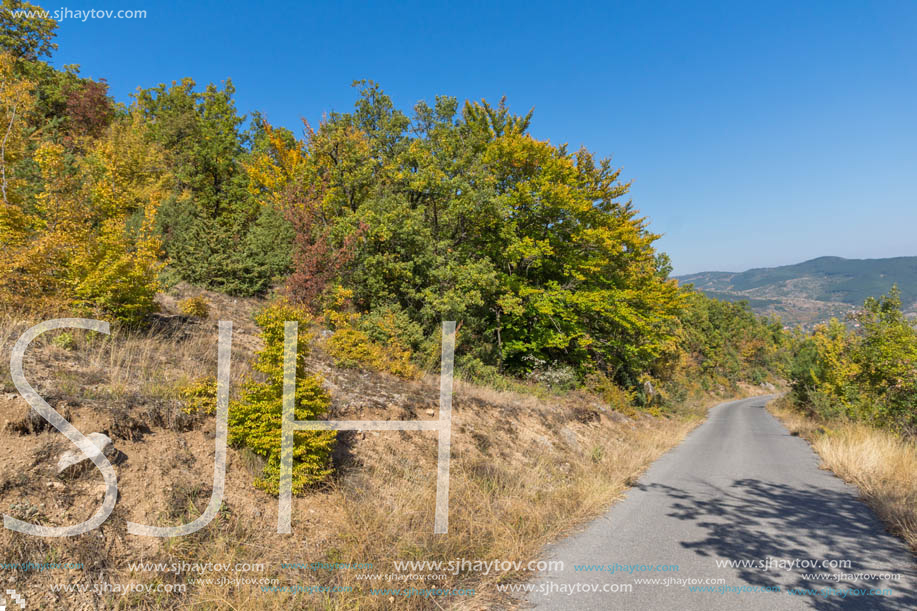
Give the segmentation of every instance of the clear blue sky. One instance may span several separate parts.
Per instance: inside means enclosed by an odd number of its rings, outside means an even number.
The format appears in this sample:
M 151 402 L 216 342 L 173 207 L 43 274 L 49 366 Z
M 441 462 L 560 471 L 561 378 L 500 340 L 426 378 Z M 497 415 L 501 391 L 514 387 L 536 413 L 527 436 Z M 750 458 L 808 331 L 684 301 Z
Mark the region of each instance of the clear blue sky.
M 676 274 L 788 264 L 823 255 L 870 257 L 917 255 L 917 2 L 584 2 L 571 4 L 466 2 L 288 3 L 252 8 L 237 2 L 151 2 L 147 0 L 64 2 L 56 6 L 37 0 L 45 9 L 146 9 L 144 20 L 63 20 L 55 64 L 79 63 L 85 76 L 108 78 L 114 97 L 124 102 L 135 89 L 190 76 L 200 83 L 234 80 L 240 111 L 262 110 L 271 122 L 299 130 L 301 116 L 316 124 L 325 111 L 350 109 L 355 97 L 350 81 L 364 77 L 378 81 L 403 109 L 438 94 L 495 101 L 505 94 L 513 110 L 535 109 L 533 135 L 575 148 L 584 145 L 623 168 L 622 177 L 633 180 L 632 198 L 655 232 L 664 234 L 658 245 L 672 256 Z

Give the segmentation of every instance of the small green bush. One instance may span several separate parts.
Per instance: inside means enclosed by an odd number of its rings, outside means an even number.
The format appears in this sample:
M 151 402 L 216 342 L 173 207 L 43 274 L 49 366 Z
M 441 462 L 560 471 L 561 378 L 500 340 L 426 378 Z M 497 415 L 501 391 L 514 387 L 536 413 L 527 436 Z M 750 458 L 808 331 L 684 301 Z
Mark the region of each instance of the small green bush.
M 65 350 L 69 350 L 73 349 L 75 345 L 75 341 L 73 335 L 68 332 L 61 332 L 52 339 L 52 344 L 60 348 Z
M 457 355 L 455 362 L 455 371 L 457 376 L 465 380 L 479 384 L 497 387 L 499 382 L 503 382 L 501 374 L 498 367 L 486 363 L 479 358 L 473 355 Z
M 419 377 L 420 371 L 412 361 L 413 353 L 410 346 L 410 340 L 404 338 L 403 334 L 407 328 L 413 336 L 423 338 L 419 328 L 413 328 L 405 317 L 400 317 L 397 310 L 389 310 L 363 315 L 350 311 L 347 303 L 352 292 L 344 290 L 337 290 L 334 307 L 325 311 L 325 319 L 334 330 L 334 334 L 327 340 L 326 349 L 339 367 L 368 367 L 409 379 Z
M 601 397 L 608 405 L 612 409 L 616 411 L 628 415 L 636 413 L 633 404 L 636 391 L 632 390 L 627 390 L 618 385 L 610 378 L 601 372 L 597 371 L 590 374 L 585 381 L 585 388 L 591 392 Z
M 425 335 L 421 325 L 411 320 L 408 314 L 400 307 L 396 305 L 386 305 L 373 310 L 360 316 L 359 328 L 371 338 L 375 343 L 383 345 L 390 345 L 394 344 L 413 351 L 422 345 L 425 339 Z
M 191 382 L 178 388 L 179 395 L 184 405 L 182 409 L 185 413 L 191 414 L 200 413 L 213 414 L 216 410 L 217 380 L 212 377 L 206 377 Z
M 297 420 L 317 419 L 326 413 L 331 400 L 316 376 L 307 375 L 305 365 L 309 336 L 307 330 L 310 320 L 306 311 L 282 299 L 269 305 L 257 315 L 255 320 L 265 347 L 258 352 L 253 368 L 263 376 L 263 381 L 251 379 L 244 384 L 241 399 L 231 405 L 229 420 L 229 438 L 231 443 L 249 448 L 254 453 L 267 459 L 262 476 L 255 481 L 255 486 L 273 494 L 278 494 L 279 486 L 282 421 L 284 321 L 299 321 L 299 332 L 296 365 L 296 385 L 294 415 Z M 330 457 L 337 433 L 333 431 L 294 432 L 292 488 L 294 494 L 300 494 L 309 486 L 321 482 L 331 473 Z
M 179 309 L 181 313 L 185 315 L 204 319 L 208 318 L 210 309 L 209 304 L 202 296 L 187 298 L 179 303 Z

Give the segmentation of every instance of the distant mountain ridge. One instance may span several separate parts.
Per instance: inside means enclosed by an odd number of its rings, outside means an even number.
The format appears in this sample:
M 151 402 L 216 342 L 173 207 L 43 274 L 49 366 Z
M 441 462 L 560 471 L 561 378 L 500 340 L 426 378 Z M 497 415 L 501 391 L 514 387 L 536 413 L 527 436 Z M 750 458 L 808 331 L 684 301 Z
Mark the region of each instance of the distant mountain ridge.
M 899 287 L 904 311 L 917 312 L 917 256 L 874 259 L 848 259 L 830 256 L 824 256 L 797 264 L 768 268 L 757 268 L 742 272 L 704 272 L 676 277 L 681 284 L 691 284 L 712 297 L 731 301 L 748 300 L 752 309 L 758 312 L 780 315 L 786 324 L 808 327 L 836 316 L 841 316 L 861 305 L 867 297 L 885 295 L 894 284 Z

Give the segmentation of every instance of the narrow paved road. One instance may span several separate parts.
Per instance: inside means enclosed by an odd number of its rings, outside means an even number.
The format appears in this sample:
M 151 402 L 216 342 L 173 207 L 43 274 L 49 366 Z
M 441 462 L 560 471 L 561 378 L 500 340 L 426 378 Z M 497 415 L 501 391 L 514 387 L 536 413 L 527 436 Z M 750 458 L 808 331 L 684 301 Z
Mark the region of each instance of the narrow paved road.
M 610 610 L 766 610 L 917 609 L 917 565 L 904 543 L 888 534 L 870 509 L 857 498 L 857 491 L 827 471 L 818 469 L 819 460 L 804 440 L 793 436 L 764 408 L 767 396 L 721 404 L 711 410 L 709 418 L 678 447 L 653 464 L 624 499 L 582 531 L 549 547 L 546 560 L 563 560 L 564 570 L 539 574 L 528 602 L 539 609 Z M 717 561 L 779 562 L 767 570 L 755 566 L 719 567 Z M 901 580 L 856 580 L 856 573 L 897 574 Z M 837 568 L 804 568 L 811 561 L 839 564 Z M 603 565 L 604 570 L 578 570 L 575 565 Z M 891 590 L 890 594 L 863 595 L 871 588 Z M 715 591 L 692 591 L 697 584 Z M 834 576 L 818 578 L 811 573 L 829 573 Z M 637 582 L 658 579 L 657 584 Z

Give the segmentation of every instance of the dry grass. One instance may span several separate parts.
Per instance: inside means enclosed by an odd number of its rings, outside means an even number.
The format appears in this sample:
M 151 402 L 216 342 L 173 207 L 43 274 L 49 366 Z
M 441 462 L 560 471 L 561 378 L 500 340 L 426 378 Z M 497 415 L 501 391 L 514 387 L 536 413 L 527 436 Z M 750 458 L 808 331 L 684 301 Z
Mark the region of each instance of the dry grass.
M 25 355 L 24 368 L 27 379 L 39 380 L 53 396 L 70 398 L 77 402 L 124 397 L 151 399 L 178 399 L 177 388 L 193 380 L 216 376 L 217 320 L 231 320 L 234 326 L 232 374 L 233 388 L 249 373 L 251 356 L 258 343 L 250 315 L 257 300 L 238 300 L 211 293 L 215 305 L 211 321 L 206 321 L 164 312 L 149 330 L 135 332 L 113 326 L 109 335 L 78 329 L 49 331 L 36 338 Z M 4 313 L 0 318 L 0 351 L 7 363 L 12 345 L 25 329 L 43 319 L 32 314 Z M 160 301 L 173 308 L 177 307 L 181 295 L 187 294 L 188 288 L 179 288 L 175 296 L 160 296 Z M 6 391 L 14 390 L 5 367 L 3 382 Z
M 770 410 L 781 419 L 791 432 L 807 439 L 821 458 L 825 466 L 844 480 L 857 486 L 863 499 L 869 504 L 891 532 L 903 538 L 917 554 L 917 465 L 917 442 L 902 439 L 893 433 L 857 423 L 839 422 L 823 423 L 791 407 L 787 398 L 770 403 Z
M 582 398 L 552 404 L 530 396 L 457 382 L 454 396 L 453 453 L 450 488 L 450 534 L 432 535 L 436 444 L 434 434 L 400 432 L 355 434 L 349 459 L 329 488 L 294 502 L 292 538 L 271 533 L 272 524 L 242 527 L 230 544 L 219 534 L 184 543 L 183 556 L 195 559 L 231 556 L 252 559 L 277 567 L 280 563 L 313 562 L 372 563 L 372 571 L 274 571 L 281 584 L 353 587 L 352 592 L 307 598 L 309 608 L 346 609 L 476 609 L 515 608 L 519 602 L 497 593 L 495 584 L 525 578 L 525 573 L 447 573 L 442 579 L 397 583 L 362 580 L 363 573 L 394 573 L 395 560 L 493 560 L 526 561 L 537 558 L 544 545 L 607 509 L 651 462 L 679 442 L 703 417 L 704 405 L 686 409 L 675 418 L 622 417 L 597 404 L 582 404 Z M 202 589 L 192 593 L 190 604 L 204 608 L 279 609 L 305 604 L 303 598 L 285 594 L 266 595 L 242 589 L 229 593 Z M 476 596 L 432 599 L 372 596 L 370 588 L 400 587 L 473 588 Z M 274 500 L 264 497 L 262 506 L 272 519 Z M 436 385 L 431 383 L 425 388 L 435 397 Z M 377 418 L 384 414 L 373 412 L 364 417 Z
M 543 546 L 572 527 L 600 513 L 615 500 L 647 465 L 680 441 L 696 422 L 692 419 L 646 420 L 624 424 L 610 421 L 558 425 L 559 435 L 532 422 L 512 422 L 502 431 L 497 423 L 465 412 L 459 420 L 460 450 L 456 451 L 451 481 L 450 532 L 446 537 L 431 535 L 433 490 L 427 483 L 433 470 L 434 444 L 416 440 L 427 447 L 429 459 L 408 463 L 396 454 L 380 454 L 371 466 L 351 476 L 347 484 L 334 490 L 335 504 L 344 509 L 336 526 L 343 556 L 390 569 L 393 560 L 448 560 L 457 558 L 526 561 L 536 557 Z M 426 586 L 473 588 L 478 594 L 470 601 L 450 601 L 458 607 L 487 608 L 513 602 L 498 599 L 493 585 L 522 577 L 518 574 L 481 574 L 463 573 Z M 365 590 L 352 598 L 367 608 L 387 608 L 390 601 L 365 599 Z M 426 608 L 430 603 L 400 601 L 400 607 Z M 343 576 L 342 585 L 362 585 L 348 576 Z
M 626 416 L 585 392 L 539 397 L 455 381 L 449 535 L 432 535 L 437 436 L 421 432 L 342 433 L 335 478 L 326 486 L 293 501 L 293 536 L 276 534 L 277 501 L 250 485 L 260 468 L 259 459 L 230 448 L 224 508 L 209 526 L 195 534 L 170 540 L 155 540 L 126 534 L 125 520 L 160 525 L 185 523 L 200 515 L 209 498 L 213 465 L 213 416 L 200 415 L 190 422 L 180 420 L 174 389 L 183 381 L 215 373 L 217 320 L 234 320 L 233 385 L 236 389 L 259 342 L 249 316 L 256 303 L 207 294 L 213 310 L 208 322 L 168 317 L 157 331 L 143 334 L 115 333 L 107 338 L 75 330 L 71 342 L 42 337 L 26 357 L 26 375 L 54 408 L 72 410 L 71 421 L 82 431 L 108 430 L 127 459 L 118 464 L 119 504 L 102 529 L 67 541 L 38 540 L 6 531 L 0 539 L 0 554 L 12 561 L 87 560 L 84 571 L 19 574 L 17 586 L 33 604 L 50 608 L 196 609 L 469 609 L 514 608 L 518 602 L 497 593 L 495 584 L 524 578 L 526 574 L 465 572 L 401 586 L 475 588 L 475 597 L 401 598 L 370 595 L 370 588 L 399 585 L 358 579 L 366 571 L 282 569 L 281 563 L 340 562 L 373 564 L 372 573 L 394 573 L 394 560 L 486 560 L 527 561 L 537 558 L 543 546 L 608 508 L 651 462 L 678 443 L 702 418 L 712 399 L 656 417 L 634 412 Z M 87 518 L 98 506 L 100 477 L 94 471 L 73 482 L 59 482 L 49 469 L 49 458 L 68 445 L 55 431 L 0 430 L 0 444 L 13 449 L 0 457 L 1 472 L 17 474 L 0 483 L 0 511 L 28 503 L 42 511 L 31 519 L 46 524 L 72 524 Z M 436 418 L 438 390 L 437 378 L 408 381 L 372 372 L 336 369 L 319 350 L 310 357 L 310 369 L 322 376 L 333 397 L 332 419 L 396 420 Z M 264 562 L 268 571 L 208 575 L 204 577 L 273 578 L 281 585 L 353 587 L 351 593 L 311 594 L 263 593 L 259 587 L 191 584 L 185 596 L 48 596 L 49 583 L 157 583 L 198 577 L 128 571 L 128 562 Z M 0 321 L 1 359 L 8 360 L 10 347 L 29 322 Z M 21 400 L 0 395 L 4 409 L 21 410 Z M 165 297 L 164 305 L 173 310 L 186 293 Z M 141 436 L 132 436 L 133 425 L 145 427 Z

